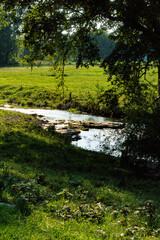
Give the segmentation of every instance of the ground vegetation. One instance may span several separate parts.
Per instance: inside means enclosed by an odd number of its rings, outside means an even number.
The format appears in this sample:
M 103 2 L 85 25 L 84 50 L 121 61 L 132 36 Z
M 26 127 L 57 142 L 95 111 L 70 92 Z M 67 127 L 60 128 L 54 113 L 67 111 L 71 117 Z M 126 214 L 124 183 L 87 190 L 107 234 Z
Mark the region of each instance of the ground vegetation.
M 120 159 L 108 156 L 101 153 L 95 153 L 79 149 L 70 145 L 69 141 L 53 131 L 47 131 L 42 129 L 41 122 L 32 116 L 0 110 L 0 115 L 0 187 L 0 239 L 78 239 L 136 239 L 159 239 L 159 225 L 160 221 L 159 214 L 159 181 L 153 176 L 149 178 L 139 172 L 119 167 Z

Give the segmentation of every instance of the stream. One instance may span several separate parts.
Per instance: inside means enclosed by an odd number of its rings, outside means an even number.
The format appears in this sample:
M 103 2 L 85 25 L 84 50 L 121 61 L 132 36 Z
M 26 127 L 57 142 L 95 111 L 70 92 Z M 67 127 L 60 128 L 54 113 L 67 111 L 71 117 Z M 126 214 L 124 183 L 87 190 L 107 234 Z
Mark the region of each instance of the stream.
M 122 151 L 118 150 L 118 145 L 122 142 L 122 138 L 120 138 L 120 134 L 122 130 L 120 129 L 102 128 L 104 129 L 89 128 L 87 131 L 81 130 L 78 136 L 78 138 L 73 138 L 72 143 L 75 146 L 92 151 L 103 152 L 107 154 L 111 154 L 113 156 L 121 156 L 121 152 Z M 63 126 L 71 121 L 82 121 L 89 122 L 87 121 L 98 122 L 111 122 L 119 124 L 121 124 L 121 122 L 112 120 L 112 119 L 99 116 L 97 116 L 86 114 L 73 113 L 68 111 L 60 110 L 40 109 L 36 109 L 12 108 L 7 105 L 5 106 L 0 108 L 4 110 L 15 111 L 27 114 L 36 114 L 38 115 L 40 119 L 47 120 L 52 124 L 55 120 L 63 120 L 63 124 L 57 124 L 58 128 L 64 127 Z M 65 120 L 65 124 L 64 123 Z

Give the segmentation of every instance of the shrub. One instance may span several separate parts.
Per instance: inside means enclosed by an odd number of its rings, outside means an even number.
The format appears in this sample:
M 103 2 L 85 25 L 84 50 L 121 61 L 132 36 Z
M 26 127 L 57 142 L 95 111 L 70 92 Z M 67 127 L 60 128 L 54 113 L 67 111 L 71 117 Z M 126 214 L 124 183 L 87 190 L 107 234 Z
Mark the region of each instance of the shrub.
M 123 144 L 125 148 L 125 157 L 127 157 L 132 163 L 136 164 L 140 163 L 145 166 L 148 167 L 159 167 L 160 163 L 160 147 L 159 149 L 160 143 L 160 106 L 158 105 L 157 105 L 152 108 L 152 112 L 142 111 L 132 111 L 128 116 L 128 123 L 124 133 L 125 137 L 125 141 Z

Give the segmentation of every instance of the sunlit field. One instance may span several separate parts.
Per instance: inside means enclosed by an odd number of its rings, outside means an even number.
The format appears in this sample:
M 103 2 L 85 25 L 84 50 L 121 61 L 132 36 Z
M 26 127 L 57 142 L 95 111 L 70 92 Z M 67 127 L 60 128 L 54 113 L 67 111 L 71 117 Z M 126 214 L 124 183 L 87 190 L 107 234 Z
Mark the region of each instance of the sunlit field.
M 70 109 L 78 111 L 83 111 L 99 115 L 103 115 L 110 116 L 110 115 L 121 116 L 123 109 L 118 105 L 123 105 L 123 97 L 117 98 L 119 97 L 113 97 L 113 93 L 111 89 L 114 87 L 108 80 L 108 75 L 104 73 L 104 70 L 98 66 L 87 68 L 80 68 L 76 69 L 75 65 L 68 65 L 65 67 L 64 88 L 58 87 L 60 79 L 56 77 L 56 73 L 47 66 L 33 67 L 33 69 L 25 67 L 18 67 L 0 68 L 0 101 L 1 105 L 6 103 L 13 104 L 17 104 L 24 107 L 47 107 L 63 109 Z M 155 69 L 148 71 L 146 81 L 142 76 L 142 80 L 148 84 L 149 96 L 152 94 L 157 95 L 157 74 Z M 119 86 L 114 94 L 118 95 L 121 90 Z M 105 92 L 109 90 L 109 96 Z M 64 94 L 62 94 L 64 89 Z
M 51 67 L 33 67 L 32 72 L 30 68 L 24 67 L 13 67 L 7 68 L 9 67 L 5 68 L 0 68 L 0 86 L 11 85 L 9 86 L 20 87 L 20 86 L 27 87 L 35 87 L 42 88 L 47 90 L 51 90 L 52 88 L 54 91 L 56 87 L 58 82 L 58 80 L 54 75 L 56 74 L 49 68 Z M 65 68 L 65 79 L 67 90 L 68 91 L 78 94 L 80 92 L 95 91 L 95 88 L 98 83 L 101 87 L 107 87 L 107 80 L 106 82 L 107 77 L 104 73 L 103 69 L 98 66 L 92 67 L 88 69 L 84 68 L 80 68 L 76 69 L 75 65 L 67 65 Z

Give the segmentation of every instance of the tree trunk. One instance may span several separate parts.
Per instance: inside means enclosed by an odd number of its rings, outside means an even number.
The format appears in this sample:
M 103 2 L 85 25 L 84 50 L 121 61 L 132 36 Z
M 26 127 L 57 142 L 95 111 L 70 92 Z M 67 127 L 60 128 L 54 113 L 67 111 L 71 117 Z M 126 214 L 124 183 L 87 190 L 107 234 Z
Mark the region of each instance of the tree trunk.
M 64 73 L 65 63 L 65 59 L 63 57 L 62 66 L 62 88 L 63 98 L 64 100 L 64 93 L 65 95 L 64 90 L 65 86 L 64 85 Z
M 8 65 L 8 63 L 10 51 L 6 51 L 4 62 L 4 65 Z

